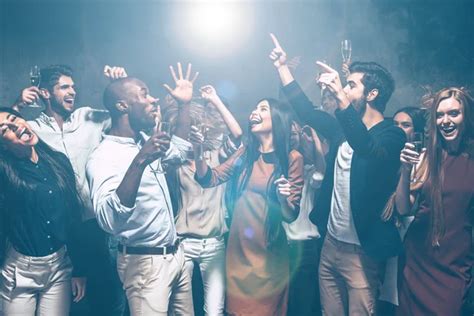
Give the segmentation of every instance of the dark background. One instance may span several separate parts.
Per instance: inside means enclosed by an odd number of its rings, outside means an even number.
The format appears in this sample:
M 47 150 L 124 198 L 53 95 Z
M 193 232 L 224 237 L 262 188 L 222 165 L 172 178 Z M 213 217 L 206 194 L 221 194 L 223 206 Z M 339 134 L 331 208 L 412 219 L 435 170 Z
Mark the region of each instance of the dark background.
M 68 64 L 74 68 L 78 95 L 77 104 L 101 107 L 102 92 L 108 81 L 101 75 L 104 64 L 125 66 L 129 74 L 143 79 L 150 87 L 153 94 L 163 99 L 165 92 L 161 84 L 171 82 L 168 65 L 178 62 L 192 62 L 194 69 L 201 73 L 196 86 L 212 83 L 230 102 L 240 121 L 245 119 L 258 99 L 267 96 L 277 96 L 278 77 L 268 57 L 273 45 L 267 33 L 274 32 L 290 57 L 301 56 L 301 63 L 294 73 L 314 102 L 319 103 L 319 91 L 314 82 L 317 69 L 314 63 L 317 59 L 325 60 L 336 68 L 341 64 L 340 41 L 347 38 L 352 40 L 353 60 L 371 60 L 379 62 L 392 71 L 397 83 L 397 89 L 387 109 L 387 116 L 400 106 L 417 105 L 427 85 L 435 90 L 448 85 L 460 85 L 472 88 L 474 80 L 473 17 L 474 1 L 460 0 L 377 1 L 373 0 L 253 1 L 157 1 L 29 0 L 0 0 L 0 105 L 10 105 L 22 88 L 28 84 L 29 70 L 32 65 L 43 66 L 58 63 Z M 228 18 L 218 13 L 210 17 L 198 7 L 217 5 L 232 13 Z M 200 29 L 199 23 L 210 23 L 223 18 L 230 23 L 230 28 L 221 27 L 219 23 L 207 33 Z M 220 39 L 214 39 L 214 32 L 220 32 Z

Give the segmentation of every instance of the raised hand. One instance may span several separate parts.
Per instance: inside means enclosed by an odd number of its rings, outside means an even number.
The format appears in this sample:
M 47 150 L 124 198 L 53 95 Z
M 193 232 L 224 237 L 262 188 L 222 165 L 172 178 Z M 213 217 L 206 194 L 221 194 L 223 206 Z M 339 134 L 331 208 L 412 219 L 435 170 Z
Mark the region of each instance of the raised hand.
M 173 79 L 175 83 L 175 87 L 173 90 L 168 84 L 164 84 L 165 89 L 179 102 L 183 104 L 188 103 L 191 101 L 193 94 L 193 85 L 199 74 L 197 71 L 191 79 L 191 71 L 192 65 L 189 63 L 187 67 L 186 75 L 184 77 L 183 74 L 181 63 L 177 63 L 178 74 L 177 76 L 173 66 L 169 67 Z
M 339 105 L 343 105 L 344 107 L 350 104 L 350 102 L 347 97 L 346 93 L 343 91 L 343 87 L 340 78 L 339 73 L 328 65 L 320 61 L 317 61 L 316 64 L 321 68 L 322 72 L 317 79 L 318 84 L 327 88 L 338 100 Z
M 417 165 L 420 161 L 420 155 L 419 153 L 415 151 L 415 145 L 409 142 L 407 142 L 404 147 L 401 151 L 400 156 L 400 160 L 402 164 L 405 168 L 410 168 L 411 170 L 411 167 Z
M 285 51 L 284 51 L 275 35 L 272 33 L 270 33 L 270 36 L 273 42 L 274 46 L 274 47 L 272 51 L 269 56 L 273 63 L 276 68 L 279 68 L 286 65 L 287 59 L 287 55 Z
M 350 72 L 349 68 L 351 63 L 349 59 L 348 61 L 343 63 L 342 66 L 342 72 L 344 76 L 345 79 L 347 79 L 350 74 Z
M 198 126 L 193 125 L 192 124 L 191 129 L 189 136 L 189 142 L 190 142 L 194 145 L 192 146 L 202 145 L 204 142 L 204 136 Z
M 201 97 L 207 101 L 212 103 L 214 104 L 220 99 L 214 87 L 210 85 L 206 85 L 202 87 L 198 90 L 201 92 Z
M 37 87 L 36 86 L 32 86 L 22 90 L 20 95 L 15 102 L 12 107 L 15 110 L 19 111 L 23 108 L 27 106 L 29 104 L 33 104 L 35 101 L 38 102 L 42 94 L 41 90 Z
M 293 71 L 301 64 L 301 56 L 295 56 L 286 62 L 289 68 Z
M 126 71 L 125 68 L 121 67 L 105 65 L 103 70 L 104 74 L 104 76 L 110 79 L 111 80 L 115 80 L 121 78 L 125 78 L 128 76 Z

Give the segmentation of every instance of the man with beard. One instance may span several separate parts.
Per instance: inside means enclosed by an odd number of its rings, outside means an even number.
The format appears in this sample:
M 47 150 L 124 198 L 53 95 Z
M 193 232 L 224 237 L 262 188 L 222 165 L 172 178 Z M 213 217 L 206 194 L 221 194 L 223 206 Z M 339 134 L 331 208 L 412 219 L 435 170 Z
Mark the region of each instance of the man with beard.
M 28 122 L 37 135 L 51 147 L 55 150 L 64 153 L 69 159 L 73 167 L 76 178 L 78 189 L 85 206 L 83 213 L 82 237 L 88 248 L 87 290 L 86 298 L 90 309 L 86 314 L 91 315 L 122 315 L 125 307 L 125 297 L 115 268 L 114 260 L 110 259 L 108 240 L 97 224 L 90 199 L 90 193 L 85 174 L 85 169 L 87 160 L 94 149 L 101 141 L 103 132 L 110 127 L 110 119 L 107 111 L 83 107 L 75 109 L 76 92 L 71 68 L 64 65 L 53 65 L 41 69 L 40 87 L 33 86 L 24 89 L 13 108 L 19 110 L 34 101 L 42 100 L 45 108 L 36 119 Z M 128 75 L 123 68 L 105 66 L 104 71 L 105 76 L 114 79 Z M 81 309 L 77 307 L 72 310 L 74 315 L 76 309 Z
M 399 155 L 405 141 L 404 132 L 390 121 L 384 119 L 383 112 L 394 89 L 394 80 L 385 68 L 374 62 L 355 62 L 351 64 L 346 87 L 342 87 L 338 72 L 323 63 L 317 62 L 323 72 L 318 79 L 318 83 L 325 86 L 337 98 L 338 108 L 335 113 L 336 119 L 315 109 L 294 79 L 286 63 L 286 54 L 274 36 L 273 40 L 275 47 L 270 56 L 279 73 L 285 93 L 301 120 L 329 140 L 331 145 L 327 158 L 327 171 L 311 216 L 311 221 L 319 227 L 322 236 L 326 235 L 322 247 L 319 271 L 321 302 L 324 315 L 375 315 L 379 285 L 383 276 L 383 267 L 386 259 L 396 255 L 401 247 L 401 241 L 393 220 L 383 221 L 381 215 L 387 201 L 398 181 Z
M 131 77 L 116 80 L 109 84 L 104 93 L 104 104 L 112 117 L 112 127 L 101 143 L 90 157 L 86 167 L 92 200 L 98 221 L 102 229 L 120 239 L 117 269 L 128 299 L 131 315 L 167 315 L 168 311 L 180 315 L 194 315 L 190 276 L 185 273 L 185 260 L 183 248 L 180 244 L 177 236 L 170 196 L 163 169 L 163 163 L 172 164 L 174 160 L 183 163 L 191 146 L 188 142 L 175 135 L 183 135 L 183 126 L 178 122 L 175 133 L 170 142 L 169 135 L 154 127 L 160 120 L 160 110 L 157 104 L 158 100 L 150 96 L 148 88 L 142 81 Z M 192 96 L 193 80 L 189 80 L 190 66 L 184 79 L 181 71 L 174 90 L 166 86 L 175 99 L 181 104 L 180 109 L 186 107 Z M 142 132 L 153 130 L 151 138 Z

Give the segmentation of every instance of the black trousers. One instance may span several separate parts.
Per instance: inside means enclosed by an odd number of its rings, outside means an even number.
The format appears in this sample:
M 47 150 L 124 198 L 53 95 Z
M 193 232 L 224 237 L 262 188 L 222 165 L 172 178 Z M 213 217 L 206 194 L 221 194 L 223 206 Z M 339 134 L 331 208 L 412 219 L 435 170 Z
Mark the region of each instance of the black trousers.
M 289 243 L 290 253 L 290 282 L 288 308 L 288 316 L 321 315 L 321 310 L 319 293 L 318 274 L 318 270 L 321 247 L 321 239 L 312 239 L 301 241 L 292 241 Z
M 84 241 L 88 249 L 88 258 L 86 295 L 84 299 L 77 304 L 72 303 L 70 315 L 77 316 L 89 315 L 92 316 L 119 316 L 128 315 L 126 304 L 126 297 L 119 278 L 116 265 L 117 243 L 99 227 L 95 219 L 86 221 L 82 226 Z

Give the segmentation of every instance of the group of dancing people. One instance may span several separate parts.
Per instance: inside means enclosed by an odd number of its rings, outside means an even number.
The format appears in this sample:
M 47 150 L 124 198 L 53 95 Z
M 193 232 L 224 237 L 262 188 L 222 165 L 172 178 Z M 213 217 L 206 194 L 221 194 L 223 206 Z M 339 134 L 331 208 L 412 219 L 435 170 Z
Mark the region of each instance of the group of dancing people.
M 375 62 L 352 62 L 344 66 L 343 76 L 325 63 L 317 62 L 321 72 L 315 80 L 322 90 L 323 106 L 315 106 L 294 78 L 286 53 L 272 33 L 273 49 L 269 56 L 281 82 L 279 98 L 262 98 L 248 117 L 248 130 L 245 134 L 225 101 L 210 84 L 195 90 L 198 73 L 193 73 L 191 64 L 169 68 L 174 85 L 163 85 L 169 94 L 160 105 L 143 81 L 128 75 L 123 67 L 104 67 L 104 74 L 110 81 L 103 92 L 103 110 L 75 106 L 76 92 L 71 68 L 59 64 L 42 68 L 40 85 L 25 88 L 11 107 L 0 107 L 0 315 L 69 315 L 75 304 L 85 298 L 89 303 L 87 315 L 194 315 L 192 287 L 202 286 L 205 315 L 464 315 L 470 286 L 472 262 L 472 217 L 474 209 L 474 100 L 464 88 L 445 88 L 425 99 L 424 107 L 404 107 L 390 119 L 383 114 L 396 85 L 388 70 Z M 42 101 L 45 110 L 36 118 L 27 122 L 20 113 L 35 101 Z M 424 147 L 414 142 L 415 133 L 423 134 Z M 200 271 L 202 282 L 193 284 L 193 271 Z

